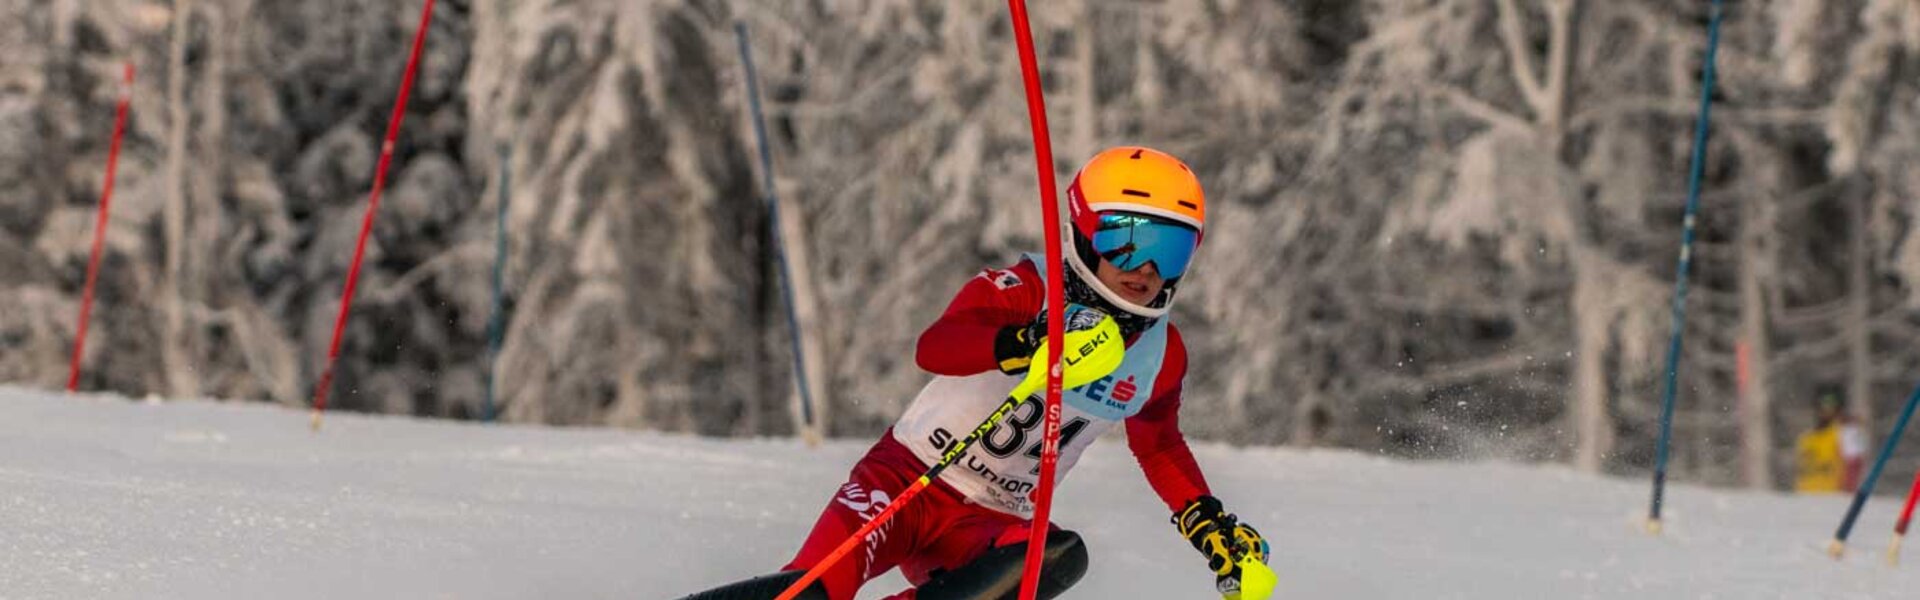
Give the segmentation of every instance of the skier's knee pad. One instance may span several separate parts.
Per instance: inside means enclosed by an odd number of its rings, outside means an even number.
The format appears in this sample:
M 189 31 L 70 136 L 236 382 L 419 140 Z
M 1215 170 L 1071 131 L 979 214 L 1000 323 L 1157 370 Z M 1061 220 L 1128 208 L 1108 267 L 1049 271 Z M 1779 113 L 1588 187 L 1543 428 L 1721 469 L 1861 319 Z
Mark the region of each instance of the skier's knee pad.
M 916 590 L 916 600 L 1012 600 L 1017 598 L 1028 544 L 1022 542 L 989 550 L 973 561 L 955 570 L 937 575 Z M 1075 532 L 1056 530 L 1048 533 L 1042 571 L 1036 596 L 1043 600 L 1055 598 L 1073 585 L 1085 574 L 1089 564 L 1089 556 L 1083 541 Z
M 769 600 L 775 598 L 789 586 L 803 576 L 805 572 L 796 570 L 750 579 L 688 596 L 680 600 Z M 796 597 L 799 600 L 828 600 L 829 597 L 822 582 L 816 581 Z

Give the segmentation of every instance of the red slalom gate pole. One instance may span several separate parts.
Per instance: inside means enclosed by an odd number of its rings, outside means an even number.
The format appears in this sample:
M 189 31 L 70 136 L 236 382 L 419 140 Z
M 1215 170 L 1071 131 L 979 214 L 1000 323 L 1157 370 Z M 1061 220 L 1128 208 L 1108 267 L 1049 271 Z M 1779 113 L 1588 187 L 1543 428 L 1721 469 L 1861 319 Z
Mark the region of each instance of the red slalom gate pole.
M 1035 152 L 1045 234 L 1047 269 L 1048 342 L 1050 347 L 1060 347 L 1065 319 L 1059 210 L 1051 149 L 1042 88 L 1024 0 L 1008 0 L 1022 70 Z M 1049 363 L 1044 409 L 1044 429 L 1039 478 L 1035 493 L 1035 510 L 1031 522 L 1020 595 L 1021 600 L 1031 600 L 1035 597 L 1044 555 L 1057 462 L 1061 420 L 1062 374 L 1057 352 Z
M 1915 479 L 1904 506 L 1895 526 L 1894 535 L 1887 554 L 1889 564 L 1897 564 L 1902 544 L 1916 506 L 1916 501 L 1920 499 L 1920 471 L 1916 471 Z
M 368 203 L 343 292 L 325 367 L 316 385 L 311 424 L 312 430 L 319 431 L 344 332 L 361 267 L 366 243 L 373 225 L 398 133 L 401 127 L 410 91 L 412 87 L 436 0 L 426 0 L 415 36 L 379 159 Z
M 124 68 L 123 83 L 117 103 L 115 125 L 112 133 L 102 195 L 98 207 L 94 234 L 78 319 L 67 387 L 69 394 L 77 391 L 83 359 L 85 342 L 89 325 L 90 312 L 97 281 L 98 269 L 103 252 L 105 233 L 109 223 L 110 204 L 117 170 L 117 160 L 126 124 L 135 73 L 135 66 L 129 61 Z

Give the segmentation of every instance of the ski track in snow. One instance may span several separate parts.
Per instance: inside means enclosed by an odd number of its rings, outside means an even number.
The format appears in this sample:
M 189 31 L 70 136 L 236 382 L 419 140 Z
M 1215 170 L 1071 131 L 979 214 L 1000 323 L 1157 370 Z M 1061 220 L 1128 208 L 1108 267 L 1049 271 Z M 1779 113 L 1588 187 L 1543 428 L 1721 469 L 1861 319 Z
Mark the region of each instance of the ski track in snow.
M 102 395 L 65 396 L 0 385 L 0 598 L 667 598 L 775 569 L 787 559 L 868 441 L 848 440 L 809 450 L 795 440 L 725 440 L 616 430 L 477 425 L 397 417 L 329 414 L 323 433 L 310 433 L 306 413 L 269 405 L 203 402 L 139 403 Z M 1557 466 L 1395 461 L 1353 452 L 1231 448 L 1201 443 L 1195 450 L 1218 496 L 1271 539 L 1282 588 L 1276 598 L 1833 599 L 1915 598 L 1920 592 L 1919 564 L 1888 568 L 1881 557 L 1897 502 L 1875 500 L 1856 527 L 1848 560 L 1833 562 L 1822 551 L 1848 499 L 1714 490 L 1679 484 L 1670 490 L 1666 534 L 1648 537 L 1639 527 L 1648 482 L 1577 474 Z M 1122 444 L 1105 439 L 1089 452 L 1059 492 L 1056 519 L 1087 537 L 1093 562 L 1088 576 L 1066 598 L 1216 598 L 1200 557 L 1178 537 Z M 892 573 L 866 587 L 861 598 L 875 598 L 905 588 Z

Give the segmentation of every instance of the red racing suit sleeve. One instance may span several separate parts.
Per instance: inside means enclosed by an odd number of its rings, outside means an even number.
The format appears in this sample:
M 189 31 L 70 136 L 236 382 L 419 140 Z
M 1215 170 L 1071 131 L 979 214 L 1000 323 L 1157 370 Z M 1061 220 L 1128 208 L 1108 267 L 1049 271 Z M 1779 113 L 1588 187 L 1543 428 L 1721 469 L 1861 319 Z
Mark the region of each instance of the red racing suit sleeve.
M 943 314 L 920 335 L 916 349 L 916 362 L 921 369 L 937 375 L 966 376 L 998 369 L 993 345 L 1000 330 L 1008 326 L 1029 324 L 1041 311 L 1044 301 L 1044 292 L 1037 268 L 1028 261 L 1023 261 L 1007 269 L 988 269 L 968 281 L 953 299 Z
M 1156 380 L 1155 389 L 1145 409 L 1125 421 L 1128 445 L 1139 463 L 1151 487 L 1172 512 L 1179 512 L 1192 500 L 1210 493 L 1207 483 L 1180 430 L 1178 421 L 1182 384 L 1186 371 L 1186 351 L 1178 330 L 1169 324 L 1168 344 L 1161 373 Z

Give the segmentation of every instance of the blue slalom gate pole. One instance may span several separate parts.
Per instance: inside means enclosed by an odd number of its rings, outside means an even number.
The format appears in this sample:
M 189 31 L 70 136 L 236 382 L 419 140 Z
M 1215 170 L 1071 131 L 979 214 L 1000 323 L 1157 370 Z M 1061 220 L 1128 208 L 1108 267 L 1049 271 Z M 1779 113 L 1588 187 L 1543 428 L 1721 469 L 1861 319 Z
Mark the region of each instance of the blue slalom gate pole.
M 487 330 L 488 340 L 488 373 L 483 401 L 481 418 L 483 422 L 492 422 L 496 416 L 495 394 L 497 375 L 497 359 L 504 332 L 503 313 L 503 269 L 507 251 L 506 223 L 510 196 L 510 150 L 504 143 L 498 150 L 500 170 L 498 189 L 496 236 L 496 259 L 493 266 L 492 276 L 491 311 Z
M 794 357 L 795 380 L 801 400 L 802 435 L 811 442 L 819 435 L 814 415 L 814 402 L 807 377 L 806 360 L 801 339 L 802 332 L 798 321 L 790 267 L 780 226 L 780 214 L 770 149 L 763 116 L 754 63 L 751 56 L 746 25 L 743 21 L 734 21 L 735 29 L 744 70 L 764 184 L 770 231 L 780 269 L 780 278 L 790 332 L 791 351 Z
M 1828 548 L 1830 555 L 1837 559 L 1844 553 L 1845 543 L 1854 524 L 1881 475 L 1886 464 L 1896 448 L 1916 409 L 1916 405 L 1920 405 L 1920 387 L 1916 387 L 1909 397 L 1894 428 L 1885 442 L 1881 451 L 1869 473 L 1861 483 L 1849 508 Z
M 1673 306 L 1673 324 L 1665 370 L 1665 385 L 1648 526 L 1649 530 L 1656 533 L 1660 530 L 1662 508 L 1677 388 L 1677 378 L 1685 324 L 1685 304 L 1703 175 L 1709 131 L 1711 100 L 1715 82 L 1715 65 L 1723 14 L 1722 0 L 1712 0 L 1708 42 L 1705 54 L 1702 89 L 1689 177 L 1689 188 L 1683 224 L 1683 238 L 1679 257 Z

